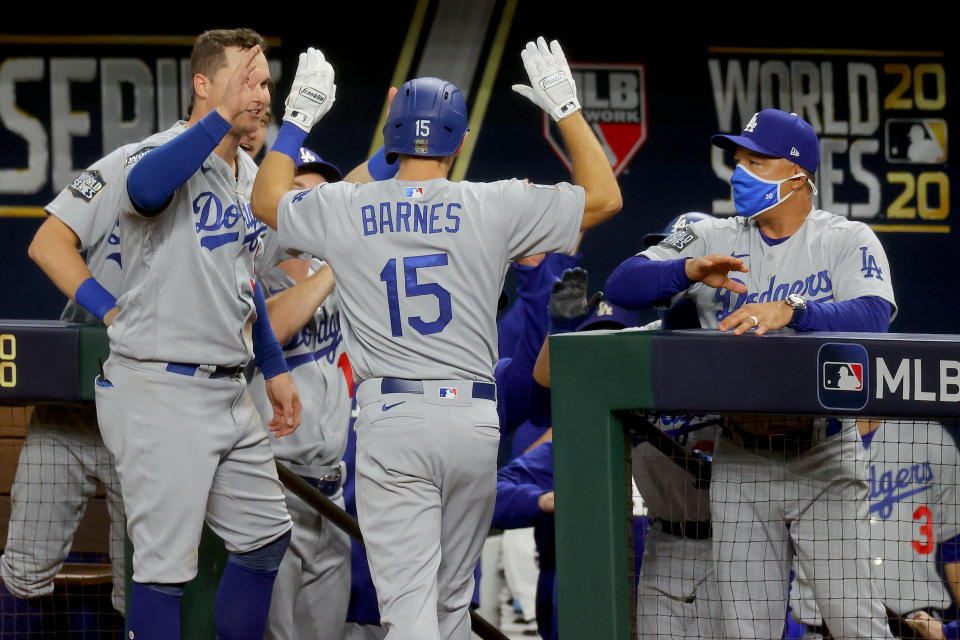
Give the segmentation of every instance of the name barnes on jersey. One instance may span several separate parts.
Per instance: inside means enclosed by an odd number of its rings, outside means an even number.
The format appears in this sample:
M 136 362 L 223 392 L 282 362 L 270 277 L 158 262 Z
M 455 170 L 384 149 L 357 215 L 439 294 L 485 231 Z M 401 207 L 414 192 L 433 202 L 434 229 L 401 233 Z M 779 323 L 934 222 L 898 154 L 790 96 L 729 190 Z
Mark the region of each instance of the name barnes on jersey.
M 364 236 L 388 233 L 402 232 L 428 234 L 445 233 L 456 233 L 460 227 L 460 218 L 458 214 L 462 207 L 458 202 L 421 204 L 402 201 L 363 205 L 359 212 Z M 297 203 L 310 191 L 304 191 L 295 195 L 292 201 Z

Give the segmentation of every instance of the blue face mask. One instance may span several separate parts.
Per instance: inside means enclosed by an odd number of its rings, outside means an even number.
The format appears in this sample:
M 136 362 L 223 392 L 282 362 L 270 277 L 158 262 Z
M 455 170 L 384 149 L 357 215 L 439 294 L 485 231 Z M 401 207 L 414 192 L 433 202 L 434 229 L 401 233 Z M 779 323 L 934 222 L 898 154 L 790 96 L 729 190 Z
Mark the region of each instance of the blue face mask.
M 739 215 L 748 218 L 755 216 L 777 206 L 791 196 L 796 191 L 792 191 L 780 199 L 780 185 L 781 183 L 806 175 L 802 173 L 777 181 L 760 178 L 738 163 L 731 178 L 735 208 Z

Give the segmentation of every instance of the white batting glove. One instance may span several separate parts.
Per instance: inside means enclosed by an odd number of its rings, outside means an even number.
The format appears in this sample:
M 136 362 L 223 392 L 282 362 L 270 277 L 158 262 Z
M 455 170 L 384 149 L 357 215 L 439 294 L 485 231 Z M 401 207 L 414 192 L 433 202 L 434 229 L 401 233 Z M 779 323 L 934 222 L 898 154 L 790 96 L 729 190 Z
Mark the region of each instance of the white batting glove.
M 575 83 L 564 54 L 558 42 L 554 39 L 548 47 L 542 35 L 535 44 L 529 41 L 520 55 L 532 86 L 518 84 L 511 87 L 514 91 L 530 100 L 552 116 L 554 120 L 558 121 L 581 109 L 577 96 Z
M 306 52 L 300 54 L 298 66 L 291 90 L 286 100 L 286 108 L 283 120 L 290 122 L 308 133 L 315 124 L 329 111 L 335 100 L 336 85 L 334 83 L 334 69 L 320 51 L 311 47 Z

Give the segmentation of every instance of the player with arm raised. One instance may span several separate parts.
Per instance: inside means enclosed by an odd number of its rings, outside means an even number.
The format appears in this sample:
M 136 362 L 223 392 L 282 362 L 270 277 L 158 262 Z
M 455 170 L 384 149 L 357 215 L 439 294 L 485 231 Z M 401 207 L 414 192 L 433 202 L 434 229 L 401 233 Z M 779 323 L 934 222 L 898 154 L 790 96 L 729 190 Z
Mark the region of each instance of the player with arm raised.
M 290 192 L 296 151 L 333 92 L 332 69 L 324 67 L 319 52 L 303 54 L 277 143 L 264 162 L 254 188 L 254 215 L 277 229 L 284 249 L 305 251 L 329 262 L 336 276 L 347 347 L 358 381 L 358 509 L 384 624 L 390 639 L 470 638 L 468 608 L 473 590 L 473 571 L 492 517 L 499 432 L 493 369 L 496 359 L 496 308 L 506 270 L 512 259 L 545 251 L 572 251 L 581 230 L 611 217 L 621 206 L 619 188 L 601 148 L 580 112 L 570 70 L 556 41 L 549 48 L 542 38 L 527 45 L 522 56 L 533 86 L 517 89 L 554 116 L 572 154 L 574 182 L 580 184 L 532 185 L 516 180 L 489 183 L 449 182 L 446 177 L 467 132 L 466 102 L 455 85 L 430 77 L 405 82 L 392 103 L 384 131 L 387 156 L 399 155 L 397 179 L 361 185 L 342 183 L 322 185 L 309 191 Z
M 197 551 L 204 519 L 224 541 L 229 554 L 217 595 L 214 614 L 219 639 L 262 638 L 276 571 L 288 543 L 291 525 L 265 430 L 240 373 L 251 357 L 265 373 L 275 415 L 270 425 L 280 436 L 292 432 L 299 422 L 299 400 L 269 324 L 262 292 L 255 286 L 253 265 L 263 227 L 250 214 L 249 197 L 257 167 L 239 145 L 241 137 L 254 131 L 269 100 L 269 73 L 259 34 L 247 29 L 207 31 L 196 39 L 192 54 L 194 105 L 190 119 L 145 140 L 124 169 L 125 196 L 120 219 L 124 281 L 117 314 L 108 331 L 111 354 L 96 382 L 96 403 L 102 435 L 116 461 L 133 547 L 133 582 L 128 619 L 129 635 L 140 640 L 179 638 L 179 604 L 184 584 L 197 573 Z

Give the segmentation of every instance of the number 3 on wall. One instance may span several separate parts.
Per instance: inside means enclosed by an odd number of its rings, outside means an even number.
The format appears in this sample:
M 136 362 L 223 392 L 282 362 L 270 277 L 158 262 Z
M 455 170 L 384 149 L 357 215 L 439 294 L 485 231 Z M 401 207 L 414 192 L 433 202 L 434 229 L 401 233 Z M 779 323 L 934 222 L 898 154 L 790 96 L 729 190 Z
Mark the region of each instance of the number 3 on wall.
M 433 296 L 437 298 L 439 312 L 436 320 L 426 322 L 419 316 L 411 316 L 407 318 L 407 323 L 422 335 L 440 333 L 452 319 L 451 299 L 450 293 L 437 283 L 418 283 L 418 269 L 422 268 L 447 266 L 448 262 L 448 255 L 444 253 L 403 258 L 403 271 L 404 293 L 406 298 L 421 296 Z M 400 314 L 397 269 L 396 259 L 389 259 L 380 274 L 380 280 L 386 283 L 392 337 L 402 337 L 402 331 Z

